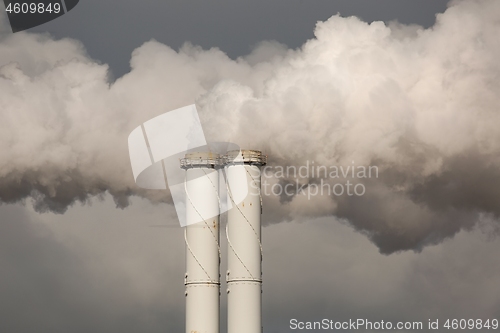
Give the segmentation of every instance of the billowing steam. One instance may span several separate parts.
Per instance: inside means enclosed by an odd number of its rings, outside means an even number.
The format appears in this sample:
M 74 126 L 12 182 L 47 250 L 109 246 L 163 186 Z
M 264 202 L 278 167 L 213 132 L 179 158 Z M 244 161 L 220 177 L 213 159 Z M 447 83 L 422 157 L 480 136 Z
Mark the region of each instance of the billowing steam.
M 500 51 L 500 1 L 454 1 L 431 29 L 378 22 L 367 24 L 354 17 L 344 18 L 335 16 L 317 25 L 315 37 L 298 50 L 289 50 L 276 42 L 264 42 L 246 57 L 232 60 L 217 49 L 206 50 L 187 44 L 177 52 L 155 41 L 148 42 L 134 51 L 131 61 L 131 71 L 114 82 L 109 82 L 107 66 L 89 59 L 81 45 L 75 40 L 55 40 L 43 35 L 23 33 L 2 35 L 0 43 L 0 200 L 9 203 L 29 199 L 39 211 L 64 212 L 72 203 L 110 192 L 119 207 L 126 207 L 130 195 L 146 196 L 155 201 L 168 201 L 167 194 L 140 191 L 134 184 L 127 152 L 127 136 L 134 127 L 159 114 L 196 101 L 208 140 L 234 142 L 243 147 L 262 149 L 270 156 L 270 166 L 301 166 L 310 163 L 325 166 L 378 166 L 378 177 L 351 181 L 365 185 L 365 195 L 319 196 L 310 200 L 299 192 L 292 196 L 275 195 L 265 196 L 265 219 L 273 223 L 286 220 L 328 215 L 340 217 L 372 239 L 383 253 L 409 249 L 417 250 L 452 236 L 461 229 L 473 227 L 483 217 L 496 219 L 500 214 Z M 318 176 L 299 180 L 306 189 L 320 183 Z M 297 181 L 288 176 L 270 181 L 284 185 Z

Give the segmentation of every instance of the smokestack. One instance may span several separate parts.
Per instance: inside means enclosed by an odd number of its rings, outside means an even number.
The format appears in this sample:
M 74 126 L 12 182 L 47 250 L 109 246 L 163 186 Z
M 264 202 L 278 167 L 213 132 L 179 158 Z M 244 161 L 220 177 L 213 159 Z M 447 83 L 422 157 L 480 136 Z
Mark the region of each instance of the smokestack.
M 261 218 L 262 208 L 260 167 L 266 164 L 266 158 L 260 151 L 248 150 L 234 150 L 227 153 L 225 161 L 225 167 L 228 189 L 228 204 L 231 208 L 228 212 L 228 221 L 226 227 L 226 233 L 228 244 L 228 270 L 226 275 L 227 281 L 228 307 L 228 333 L 262 333 L 262 271 Z M 244 200 L 235 200 L 236 196 Z
M 186 259 L 185 289 L 186 303 L 186 333 L 200 332 L 207 333 L 219 333 L 220 280 L 219 212 L 219 178 L 217 169 L 221 162 L 219 155 L 205 152 L 189 153 L 181 161 L 181 167 L 186 170 L 185 188 L 186 192 L 186 219 L 187 225 L 185 229 Z

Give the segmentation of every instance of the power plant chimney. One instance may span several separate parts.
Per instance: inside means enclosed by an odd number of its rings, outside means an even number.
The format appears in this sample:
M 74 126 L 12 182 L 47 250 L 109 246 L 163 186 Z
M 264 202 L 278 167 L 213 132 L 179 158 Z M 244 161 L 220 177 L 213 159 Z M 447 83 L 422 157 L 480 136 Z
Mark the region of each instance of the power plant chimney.
M 186 258 L 185 292 L 186 298 L 186 333 L 219 333 L 220 281 L 219 215 L 226 202 L 221 203 L 221 197 L 219 189 L 219 170 L 224 170 L 226 178 L 225 185 L 227 189 L 227 206 L 228 210 L 226 232 L 228 247 L 227 293 L 228 297 L 228 333 L 262 333 L 262 268 L 261 219 L 262 207 L 260 167 L 266 164 L 266 157 L 260 151 L 250 150 L 233 150 L 228 152 L 222 158 L 217 154 L 206 152 L 188 153 L 181 161 L 181 168 L 186 170 L 185 188 L 186 196 L 186 226 L 185 230 Z
M 188 153 L 181 161 L 181 167 L 186 170 L 185 190 L 186 194 L 186 225 L 185 230 L 186 264 L 185 284 L 186 308 L 186 333 L 219 333 L 220 281 L 219 205 L 219 169 L 221 162 L 219 155 L 207 152 Z
M 228 211 L 226 231 L 228 246 L 228 270 L 226 274 L 228 301 L 228 333 L 262 333 L 262 268 L 261 219 L 262 207 L 260 167 L 266 164 L 266 157 L 260 151 L 250 150 L 235 150 L 228 152 L 225 158 L 225 170 L 227 179 L 228 191 L 227 195 L 229 204 L 232 208 Z M 235 201 L 236 197 L 245 199 Z

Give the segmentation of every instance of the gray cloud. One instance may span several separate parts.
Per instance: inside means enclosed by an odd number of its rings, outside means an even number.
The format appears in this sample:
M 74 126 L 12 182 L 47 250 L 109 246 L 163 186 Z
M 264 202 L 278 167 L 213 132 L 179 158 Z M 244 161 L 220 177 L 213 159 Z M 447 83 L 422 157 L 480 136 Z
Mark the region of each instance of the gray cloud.
M 288 200 L 266 196 L 266 221 L 270 223 L 314 217 L 335 216 L 345 219 L 374 242 L 384 254 L 411 249 L 419 251 L 427 245 L 437 243 L 463 229 L 472 229 L 482 212 L 497 217 L 498 179 L 498 72 L 497 15 L 500 11 L 498 2 L 478 1 L 455 1 L 432 28 L 375 22 L 368 24 L 356 18 L 335 16 L 317 25 L 314 37 L 296 51 L 276 42 L 260 43 L 250 55 L 233 60 L 218 49 L 205 50 L 187 43 L 177 52 L 158 42 L 150 41 L 132 52 L 131 72 L 113 82 L 109 80 L 108 67 L 90 60 L 79 42 L 72 40 L 53 40 L 46 36 L 23 33 L 3 36 L 0 46 L 0 82 L 3 115 L 0 178 L 0 200 L 11 203 L 31 197 L 37 210 L 63 212 L 76 201 L 86 202 L 93 196 L 111 192 L 118 207 L 126 207 L 130 194 L 146 197 L 155 202 L 169 202 L 166 193 L 141 191 L 133 184 L 125 138 L 137 125 L 161 113 L 196 101 L 208 139 L 216 141 L 233 141 L 244 147 L 264 149 L 270 156 L 270 165 L 302 165 L 309 161 L 324 165 L 378 165 L 381 177 L 366 181 L 367 193 L 361 197 L 346 196 L 308 200 L 298 195 Z

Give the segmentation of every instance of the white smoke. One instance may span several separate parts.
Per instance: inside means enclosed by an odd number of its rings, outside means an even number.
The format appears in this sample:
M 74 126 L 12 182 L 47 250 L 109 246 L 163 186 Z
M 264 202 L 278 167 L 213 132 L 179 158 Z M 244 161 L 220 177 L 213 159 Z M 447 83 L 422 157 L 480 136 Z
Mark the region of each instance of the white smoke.
M 54 40 L 49 36 L 25 33 L 3 33 L 0 42 L 0 198 L 4 203 L 32 198 L 36 209 L 63 212 L 76 201 L 85 202 L 89 197 L 110 192 L 120 208 L 126 206 L 130 195 L 146 196 L 155 201 L 168 201 L 166 194 L 141 191 L 134 185 L 127 152 L 127 136 L 134 127 L 159 114 L 196 101 L 208 140 L 234 142 L 245 148 L 263 149 L 270 157 L 270 165 L 302 165 L 308 161 L 323 165 L 377 165 L 381 177 L 367 181 L 365 196 L 306 200 L 299 196 L 291 198 L 266 197 L 266 220 L 275 222 L 312 216 L 333 215 L 347 220 L 352 226 L 368 235 L 384 253 L 407 249 L 418 250 L 474 225 L 481 213 L 497 218 L 500 213 L 500 130 L 500 96 L 500 45 L 498 41 L 500 1 L 454 1 L 432 28 L 375 22 L 368 24 L 356 18 L 335 16 L 317 25 L 314 38 L 305 43 L 300 50 L 290 50 L 275 42 L 263 42 L 248 56 L 232 60 L 218 49 L 204 50 L 186 43 L 178 52 L 152 40 L 132 53 L 131 72 L 113 82 L 108 78 L 108 67 L 89 58 L 81 44 L 73 40 Z

